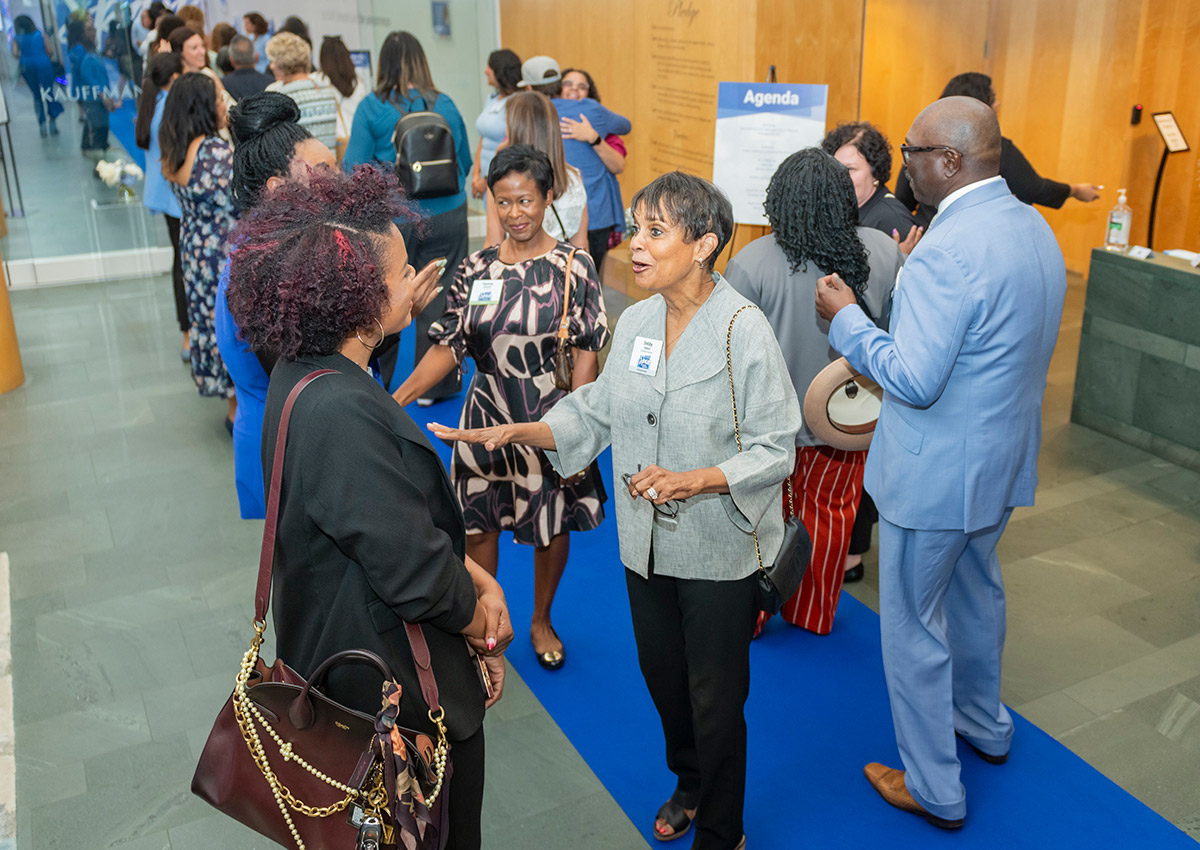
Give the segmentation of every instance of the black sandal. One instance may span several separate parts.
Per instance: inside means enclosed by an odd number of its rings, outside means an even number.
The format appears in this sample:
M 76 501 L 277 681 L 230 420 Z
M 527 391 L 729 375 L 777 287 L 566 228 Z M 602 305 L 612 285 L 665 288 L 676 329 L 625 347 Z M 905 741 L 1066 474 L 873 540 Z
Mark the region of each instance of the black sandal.
M 682 837 L 690 831 L 695 815 L 689 816 L 684 806 L 673 797 L 660 807 L 656 815 L 655 821 L 654 836 L 658 841 L 665 842 L 672 841 Z M 664 821 L 672 830 L 671 834 L 665 836 L 659 832 L 657 826 L 658 819 Z

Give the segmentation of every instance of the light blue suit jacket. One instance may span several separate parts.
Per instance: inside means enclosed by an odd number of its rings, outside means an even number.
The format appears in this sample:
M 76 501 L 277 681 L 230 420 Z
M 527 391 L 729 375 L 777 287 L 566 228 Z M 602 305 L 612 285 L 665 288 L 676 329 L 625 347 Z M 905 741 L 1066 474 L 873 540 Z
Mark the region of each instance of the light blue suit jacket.
M 998 524 L 1006 508 L 1033 504 L 1041 433 L 1041 409 L 1049 363 L 1057 338 L 1066 288 L 1064 260 L 1053 233 L 1040 213 L 1016 199 L 1002 180 L 972 190 L 939 213 L 897 277 L 890 334 L 875 327 L 856 305 L 840 310 L 829 327 L 831 344 L 885 390 L 884 402 L 867 461 L 864 485 L 889 522 L 910 529 L 961 529 L 969 533 Z

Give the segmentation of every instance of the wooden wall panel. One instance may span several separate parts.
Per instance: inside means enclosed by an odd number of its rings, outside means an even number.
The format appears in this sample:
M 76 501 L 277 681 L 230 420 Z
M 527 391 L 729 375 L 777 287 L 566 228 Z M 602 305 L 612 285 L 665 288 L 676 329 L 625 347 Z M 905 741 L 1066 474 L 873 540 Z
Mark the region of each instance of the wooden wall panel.
M 1116 200 L 1116 190 L 1129 180 L 1130 111 L 1135 98 L 1142 0 L 995 0 L 991 41 L 995 57 L 993 79 L 1000 103 L 999 116 L 1003 133 L 1012 139 L 1042 175 L 1065 182 L 1102 184 L 1106 187 L 1099 200 L 1088 205 L 1069 199 L 1059 211 L 1040 208 L 1057 234 L 1069 270 L 1086 272 L 1092 248 L 1102 244 L 1107 213 Z M 1143 214 L 1135 211 L 1135 235 L 1137 220 Z
M 811 0 L 802 4 L 783 0 L 748 0 L 742 3 L 714 0 L 575 0 L 567 13 L 559 0 L 500 0 L 501 41 L 524 58 L 540 54 L 552 55 L 563 65 L 585 66 L 596 80 L 606 105 L 628 116 L 633 123 L 626 170 L 620 180 L 625 201 L 656 176 L 675 167 L 711 178 L 716 92 L 718 81 L 766 80 L 767 65 L 775 63 L 779 82 L 824 83 L 830 86 L 830 123 L 856 118 L 861 58 L 863 0 Z M 764 232 L 762 228 L 739 227 L 733 250 Z
M 1168 157 L 1158 209 L 1154 241 L 1155 248 L 1184 248 L 1195 251 L 1200 250 L 1200 66 L 1200 4 L 1186 0 L 1143 0 L 1139 73 L 1133 98 L 1144 105 L 1143 123 L 1131 131 L 1128 160 L 1130 203 L 1134 210 L 1133 237 L 1140 244 L 1145 245 L 1153 186 L 1164 145 L 1150 117 L 1155 111 L 1173 111 L 1184 135 L 1192 149 L 1188 152 L 1172 154 Z
M 987 46 L 991 0 L 867 0 L 863 41 L 861 119 L 876 124 L 887 136 L 893 147 L 893 184 L 900 167 L 898 149 L 916 115 L 939 96 L 947 81 L 957 74 L 969 71 L 991 73 L 991 60 Z
M 803 3 L 786 0 L 758 0 L 755 63 L 747 79 L 766 80 L 769 66 L 775 64 L 778 83 L 823 84 L 828 85 L 827 130 L 840 123 L 857 119 L 862 66 L 862 40 L 865 0 L 808 0 Z M 729 255 L 768 231 L 766 227 L 739 225 Z
M 524 57 L 542 53 L 588 68 L 596 77 L 606 104 L 632 118 L 629 166 L 621 181 L 626 198 L 667 167 L 701 168 L 711 157 L 711 130 L 691 133 L 694 156 L 671 158 L 667 143 L 679 125 L 658 114 L 664 102 L 654 90 L 664 82 L 654 75 L 655 27 L 679 27 L 678 12 L 695 13 L 689 28 L 707 52 L 712 75 L 683 81 L 698 91 L 721 79 L 765 79 L 768 64 L 776 64 L 779 81 L 829 84 L 831 124 L 860 117 L 878 124 L 898 147 L 917 112 L 938 96 L 944 83 L 957 72 L 977 70 L 992 74 L 999 98 L 1001 127 L 1043 175 L 1066 182 L 1090 182 L 1107 186 L 1100 200 L 1088 205 L 1070 199 L 1060 211 L 1042 210 L 1058 236 L 1069 268 L 1085 273 L 1092 247 L 1102 244 L 1106 216 L 1120 186 L 1128 186 L 1134 213 L 1134 241 L 1145 243 L 1150 195 L 1163 146 L 1149 117 L 1152 111 L 1173 109 L 1190 144 L 1200 149 L 1200 4 L 1192 0 L 805 0 L 748 0 L 739 4 L 708 0 L 574 0 L 567 14 L 560 0 L 501 0 L 502 41 Z M 1195 150 L 1168 158 L 1156 236 L 1157 247 L 1200 248 L 1200 161 Z M 1139 128 L 1129 126 L 1133 103 L 1144 103 L 1146 117 Z M 735 248 L 761 233 L 762 229 L 742 227 Z M 700 125 L 711 123 L 711 106 L 697 110 Z

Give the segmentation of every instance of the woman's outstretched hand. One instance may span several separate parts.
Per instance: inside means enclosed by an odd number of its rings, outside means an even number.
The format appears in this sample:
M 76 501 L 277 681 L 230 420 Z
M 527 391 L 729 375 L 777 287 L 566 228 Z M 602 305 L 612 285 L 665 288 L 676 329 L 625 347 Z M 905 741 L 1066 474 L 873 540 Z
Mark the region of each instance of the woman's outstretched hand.
M 914 225 L 909 230 L 907 235 L 902 240 L 898 230 L 893 228 L 892 237 L 902 254 L 909 255 L 923 235 L 925 228 Z
M 412 306 L 411 314 L 414 319 L 432 302 L 441 291 L 442 287 L 438 285 L 447 265 L 447 258 L 439 258 L 428 263 L 416 276 L 414 282 Z
M 447 443 L 464 442 L 482 444 L 486 450 L 493 451 L 502 446 L 508 445 L 511 440 L 510 430 L 508 426 L 496 426 L 474 429 L 465 429 L 449 428 L 438 423 L 429 423 L 428 428 L 435 436 Z

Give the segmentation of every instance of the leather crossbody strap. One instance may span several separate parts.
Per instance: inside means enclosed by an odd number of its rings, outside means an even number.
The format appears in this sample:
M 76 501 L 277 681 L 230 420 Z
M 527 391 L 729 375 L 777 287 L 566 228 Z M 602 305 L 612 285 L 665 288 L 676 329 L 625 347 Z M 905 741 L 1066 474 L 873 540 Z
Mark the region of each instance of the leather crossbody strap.
M 295 385 L 286 399 L 277 433 L 267 505 L 255 600 L 255 621 L 264 624 L 269 605 L 275 543 L 276 538 L 282 473 L 290 415 L 297 399 L 302 391 L 315 380 L 336 370 L 318 370 L 308 374 Z
M 573 262 L 578 249 L 573 249 L 568 256 L 565 273 L 565 283 L 563 311 L 562 316 L 557 334 L 557 339 L 564 340 L 568 337 L 569 317 L 568 313 L 573 279 Z
M 326 369 L 313 371 L 300 380 L 293 388 L 286 399 L 280 419 L 273 459 L 271 480 L 266 510 L 266 515 L 255 600 L 255 622 L 265 623 L 270 597 L 282 475 L 290 416 L 297 399 L 303 390 L 320 377 L 337 371 Z M 420 626 L 405 622 L 405 629 L 413 655 L 424 698 L 431 711 L 436 714 L 440 708 L 438 687 L 432 671 L 430 651 Z

